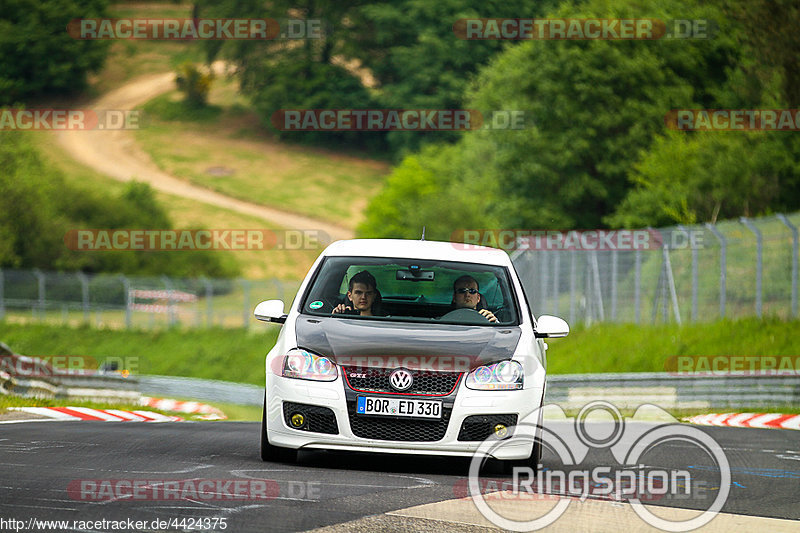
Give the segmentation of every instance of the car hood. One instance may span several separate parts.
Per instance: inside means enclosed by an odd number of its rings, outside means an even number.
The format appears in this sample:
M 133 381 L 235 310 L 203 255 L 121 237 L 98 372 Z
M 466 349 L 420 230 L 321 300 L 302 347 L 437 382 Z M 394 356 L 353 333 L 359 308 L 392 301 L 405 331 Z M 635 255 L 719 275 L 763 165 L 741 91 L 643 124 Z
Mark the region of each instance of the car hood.
M 420 368 L 454 365 L 463 370 L 494 362 L 511 358 L 522 333 L 518 326 L 498 327 L 440 324 L 424 324 L 378 321 L 360 319 L 301 317 L 297 319 L 295 326 L 298 346 L 322 355 L 331 357 L 342 365 Z

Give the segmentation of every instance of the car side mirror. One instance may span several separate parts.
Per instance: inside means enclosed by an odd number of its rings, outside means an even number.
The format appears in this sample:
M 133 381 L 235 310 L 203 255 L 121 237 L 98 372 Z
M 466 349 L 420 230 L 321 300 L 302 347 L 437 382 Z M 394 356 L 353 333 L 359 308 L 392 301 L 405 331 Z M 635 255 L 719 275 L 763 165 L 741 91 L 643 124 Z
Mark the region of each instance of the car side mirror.
M 547 315 L 541 315 L 537 321 L 535 332 L 535 338 L 555 338 L 564 337 L 569 334 L 569 327 L 566 321 L 558 317 Z
M 285 323 L 287 316 L 284 312 L 284 304 L 282 300 L 270 300 L 266 301 L 263 301 L 257 305 L 254 311 L 254 315 L 257 320 L 276 323 Z

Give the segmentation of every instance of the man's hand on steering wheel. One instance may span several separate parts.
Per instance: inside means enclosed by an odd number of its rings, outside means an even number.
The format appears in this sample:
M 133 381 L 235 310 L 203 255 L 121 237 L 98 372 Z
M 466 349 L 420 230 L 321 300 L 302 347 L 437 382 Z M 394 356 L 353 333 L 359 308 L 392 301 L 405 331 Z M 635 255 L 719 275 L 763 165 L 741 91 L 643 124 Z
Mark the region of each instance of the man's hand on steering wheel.
M 348 306 L 347 306 L 343 303 L 342 303 L 338 305 L 332 310 L 332 314 L 340 313 L 344 313 L 347 311 L 352 311 L 352 307 Z
M 482 309 L 477 312 L 486 318 L 491 322 L 498 322 L 497 318 L 492 312 L 487 309 Z

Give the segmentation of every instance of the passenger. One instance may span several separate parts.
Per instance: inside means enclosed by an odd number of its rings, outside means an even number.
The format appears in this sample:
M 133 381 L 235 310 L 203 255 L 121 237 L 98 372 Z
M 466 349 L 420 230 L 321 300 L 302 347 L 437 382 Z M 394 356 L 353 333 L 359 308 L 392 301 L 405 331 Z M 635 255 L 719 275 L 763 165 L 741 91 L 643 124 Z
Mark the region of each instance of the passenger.
M 380 303 L 380 294 L 377 289 L 375 277 L 365 270 L 357 273 L 350 279 L 346 299 L 346 303 L 342 303 L 336 306 L 331 313 L 335 314 L 339 313 L 365 316 L 375 316 L 380 314 L 377 309 Z
M 497 322 L 498 320 L 494 314 L 486 308 L 484 298 L 479 292 L 479 286 L 477 281 L 469 275 L 465 275 L 458 278 L 454 283 L 454 290 L 452 304 L 455 309 L 459 309 L 466 308 L 475 310 L 491 322 Z

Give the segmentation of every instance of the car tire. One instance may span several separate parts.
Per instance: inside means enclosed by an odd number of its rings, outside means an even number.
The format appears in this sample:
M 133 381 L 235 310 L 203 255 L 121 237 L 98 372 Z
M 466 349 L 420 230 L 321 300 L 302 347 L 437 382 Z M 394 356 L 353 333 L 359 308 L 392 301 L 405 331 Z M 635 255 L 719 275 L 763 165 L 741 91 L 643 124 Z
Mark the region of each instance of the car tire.
M 297 461 L 297 450 L 275 446 L 269 443 L 268 436 L 268 429 L 266 415 L 266 395 L 265 395 L 262 413 L 261 438 L 260 454 L 262 461 L 273 462 L 287 462 L 292 463 Z

